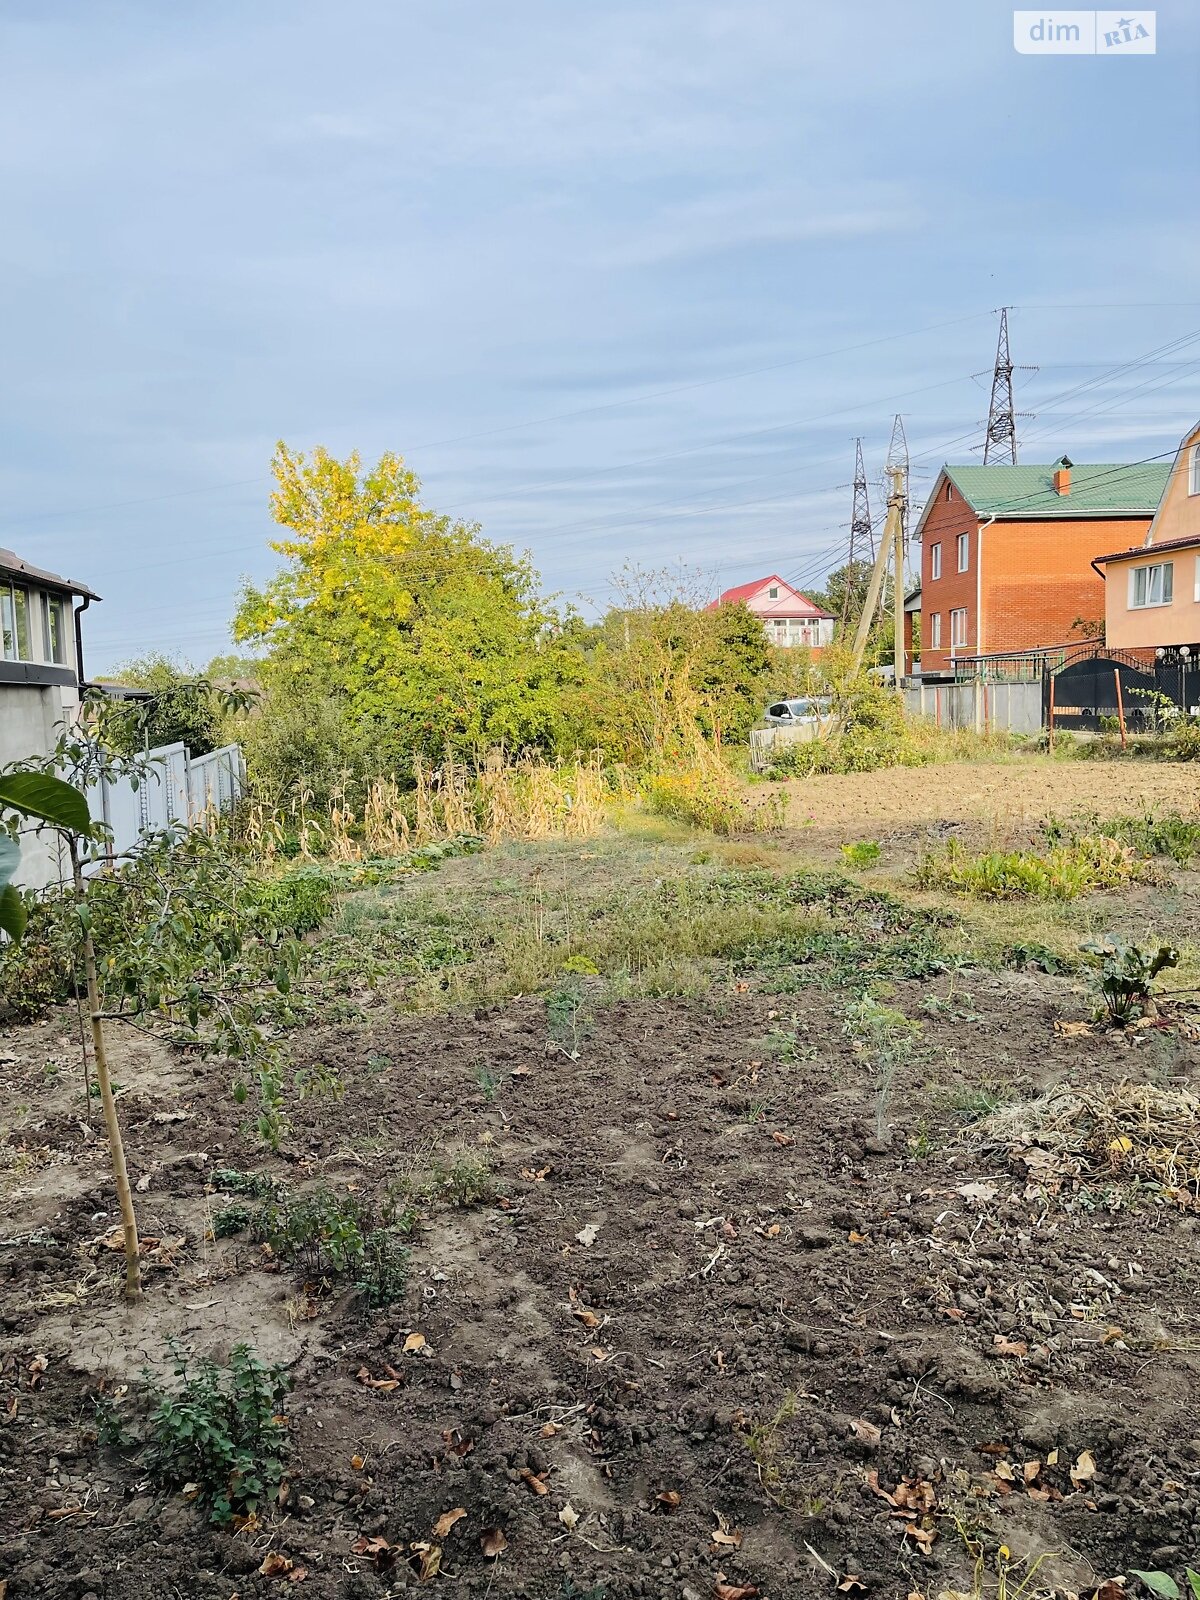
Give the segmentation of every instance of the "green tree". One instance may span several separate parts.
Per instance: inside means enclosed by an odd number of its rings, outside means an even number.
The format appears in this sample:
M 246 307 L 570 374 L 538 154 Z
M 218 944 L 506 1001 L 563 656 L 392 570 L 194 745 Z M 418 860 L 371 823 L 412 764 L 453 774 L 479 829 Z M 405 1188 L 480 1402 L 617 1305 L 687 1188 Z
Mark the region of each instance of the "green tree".
M 182 741 L 194 756 L 205 755 L 221 744 L 222 715 L 228 696 L 188 663 L 174 660 L 164 653 L 153 652 L 119 666 L 109 682 L 146 692 L 147 699 L 126 702 L 123 719 L 126 729 L 126 741 L 131 748 L 158 747 Z
M 420 503 L 418 480 L 397 455 L 387 453 L 366 473 L 357 453 L 340 462 L 320 447 L 307 456 L 279 444 L 274 459 L 273 516 L 288 532 L 271 546 L 286 560 L 283 569 L 265 588 L 246 587 L 234 624 L 235 639 L 264 647 L 261 675 L 270 707 L 335 706 L 347 728 L 345 744 L 378 769 L 407 769 L 415 754 L 475 754 L 495 745 L 550 748 L 561 728 L 563 689 L 578 673 L 578 658 L 567 643 L 563 620 L 541 600 L 529 561 L 483 539 L 477 527 L 437 514 Z

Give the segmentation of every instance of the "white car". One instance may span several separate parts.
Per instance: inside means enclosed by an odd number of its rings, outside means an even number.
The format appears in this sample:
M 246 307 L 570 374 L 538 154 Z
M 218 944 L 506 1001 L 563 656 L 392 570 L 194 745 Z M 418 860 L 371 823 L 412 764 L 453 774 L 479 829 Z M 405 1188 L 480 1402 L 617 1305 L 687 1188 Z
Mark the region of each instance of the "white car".
M 831 703 L 829 697 L 808 697 L 778 701 L 771 704 L 762 715 L 766 725 L 777 727 L 798 726 L 804 724 L 818 724 L 830 715 Z

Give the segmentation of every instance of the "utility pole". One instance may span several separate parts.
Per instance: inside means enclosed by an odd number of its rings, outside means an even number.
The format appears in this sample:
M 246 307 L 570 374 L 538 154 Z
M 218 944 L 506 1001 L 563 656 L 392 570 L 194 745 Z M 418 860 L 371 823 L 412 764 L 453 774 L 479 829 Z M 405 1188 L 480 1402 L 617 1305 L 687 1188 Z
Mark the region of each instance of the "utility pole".
M 889 564 L 898 562 L 895 586 L 898 597 L 894 605 L 900 631 L 898 647 L 902 667 L 903 641 L 903 578 L 902 511 L 905 499 L 902 469 L 893 466 L 888 470 L 891 483 L 886 523 L 875 559 L 867 593 L 859 619 L 852 651 L 852 659 L 855 672 L 860 669 L 882 590 L 883 583 Z M 895 684 L 898 690 L 902 669 Z
M 901 495 L 893 555 L 894 589 L 893 598 L 895 682 L 898 688 L 905 669 L 904 619 L 905 615 L 906 566 L 908 551 L 908 500 L 909 456 L 902 416 L 896 413 L 884 471 L 894 494 L 897 490 Z
M 1014 369 L 1010 354 L 1007 315 L 1009 307 L 1001 307 L 1000 312 L 1000 326 L 984 445 L 983 464 L 988 464 L 993 459 L 1007 457 L 1010 464 L 1017 465 L 1016 417 L 1012 377 Z

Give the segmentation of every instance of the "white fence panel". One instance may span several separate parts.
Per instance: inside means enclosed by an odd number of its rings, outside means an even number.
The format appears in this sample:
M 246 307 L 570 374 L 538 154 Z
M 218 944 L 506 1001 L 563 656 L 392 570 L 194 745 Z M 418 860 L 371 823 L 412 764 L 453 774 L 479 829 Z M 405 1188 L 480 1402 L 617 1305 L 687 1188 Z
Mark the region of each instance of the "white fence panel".
M 111 851 L 116 856 L 132 850 L 143 836 L 173 826 L 187 826 L 201 823 L 208 814 L 230 810 L 244 790 L 244 763 L 240 746 L 230 745 L 193 760 L 184 744 L 178 743 L 150 751 L 150 765 L 135 790 L 129 778 L 110 783 L 105 781 L 88 793 L 93 817 L 105 822 L 112 831 Z

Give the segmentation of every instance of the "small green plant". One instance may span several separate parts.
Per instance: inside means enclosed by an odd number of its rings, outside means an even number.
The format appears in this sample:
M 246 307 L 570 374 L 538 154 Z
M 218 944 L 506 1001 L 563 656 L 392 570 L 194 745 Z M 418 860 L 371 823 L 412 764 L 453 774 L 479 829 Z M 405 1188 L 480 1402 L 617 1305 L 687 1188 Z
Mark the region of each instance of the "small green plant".
M 480 1089 L 486 1103 L 491 1104 L 495 1102 L 500 1082 L 484 1061 L 480 1059 L 474 1064 L 473 1075 Z
M 880 845 L 875 840 L 860 840 L 841 845 L 841 852 L 850 866 L 859 869 L 870 868 L 878 862 L 882 853 Z
M 565 976 L 545 997 L 548 1038 L 551 1044 L 572 1060 L 579 1059 L 583 1043 L 591 1032 L 591 1006 L 589 994 L 582 976 L 574 972 Z
M 94 1424 L 98 1443 L 103 1449 L 122 1450 L 134 1442 L 114 1399 L 103 1390 L 93 1395 L 92 1399 Z
M 886 1138 L 888 1112 L 893 1084 L 899 1068 L 910 1060 L 921 1025 L 897 1009 L 884 1004 L 869 994 L 864 994 L 846 1009 L 845 1031 L 861 1052 L 871 1060 L 878 1084 L 876 1104 L 876 1137 Z
M 289 1443 L 287 1418 L 280 1414 L 291 1383 L 283 1367 L 263 1363 L 246 1343 L 234 1346 L 225 1370 L 208 1356 L 195 1361 L 183 1345 L 173 1340 L 167 1345 L 173 1360 L 174 1388 L 170 1391 L 151 1381 L 157 1404 L 150 1418 L 143 1460 L 152 1478 L 175 1488 L 190 1483 L 198 1485 L 214 1523 L 227 1524 L 237 1515 L 250 1515 L 280 1487 Z
M 1004 950 L 1001 957 L 1003 966 L 1016 970 L 1038 970 L 1051 975 L 1067 973 L 1075 970 L 1075 965 L 1070 959 L 1058 954 L 1045 945 L 1034 941 L 1015 943 Z
M 1080 948 L 1096 968 L 1100 995 L 1109 1018 L 1114 1025 L 1123 1026 L 1154 1011 L 1154 980 L 1161 971 L 1176 967 L 1181 957 L 1174 946 L 1162 945 L 1153 950 L 1130 944 L 1111 934 L 1103 939 L 1085 942 Z
M 1137 1578 L 1156 1596 L 1163 1600 L 1182 1600 L 1183 1592 L 1176 1581 L 1167 1573 L 1155 1570 L 1148 1571 L 1136 1569 L 1130 1569 L 1133 1576 Z M 1185 1580 L 1194 1600 L 1200 1600 L 1200 1573 L 1190 1567 L 1185 1570 Z
M 418 1192 L 432 1198 L 442 1198 L 463 1209 L 495 1200 L 500 1190 L 499 1182 L 490 1163 L 483 1157 L 473 1152 L 463 1151 L 446 1158 L 439 1158 L 433 1163 L 425 1180 L 418 1188 Z

